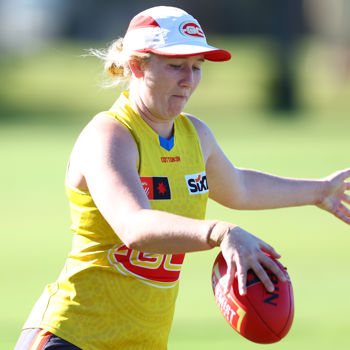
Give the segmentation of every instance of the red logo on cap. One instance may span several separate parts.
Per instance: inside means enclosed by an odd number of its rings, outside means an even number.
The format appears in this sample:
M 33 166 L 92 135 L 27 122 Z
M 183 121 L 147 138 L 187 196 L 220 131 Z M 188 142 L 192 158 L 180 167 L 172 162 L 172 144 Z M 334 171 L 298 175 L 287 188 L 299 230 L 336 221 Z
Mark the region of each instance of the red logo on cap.
M 193 22 L 186 22 L 182 24 L 181 23 L 180 30 L 182 34 L 196 37 L 200 37 L 204 38 L 205 37 L 203 32 L 200 26 L 197 24 Z

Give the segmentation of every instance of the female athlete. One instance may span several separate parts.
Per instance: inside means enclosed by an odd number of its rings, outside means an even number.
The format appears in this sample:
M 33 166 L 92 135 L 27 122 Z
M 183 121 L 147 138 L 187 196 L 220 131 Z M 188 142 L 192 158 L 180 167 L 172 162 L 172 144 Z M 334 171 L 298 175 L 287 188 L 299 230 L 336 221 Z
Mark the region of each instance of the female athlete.
M 203 30 L 196 19 L 181 9 L 170 7 L 155 7 L 140 13 L 132 19 L 124 38 L 117 40 L 106 52 L 94 51 L 97 55 L 105 60 L 105 70 L 118 81 L 128 80 L 129 86 L 110 109 L 95 116 L 82 132 L 72 151 L 66 177 L 66 192 L 70 203 L 73 235 L 73 246 L 58 280 L 46 287 L 25 324 L 16 349 L 77 349 L 92 350 L 115 349 L 166 349 L 173 316 L 181 267 L 185 253 L 206 250 L 220 246 L 228 266 L 227 291 L 237 275 L 240 294 L 245 294 L 247 270 L 253 269 L 268 291 L 273 291 L 273 285 L 263 267 L 275 273 L 282 280 L 286 279 L 279 268 L 265 253 L 275 258 L 281 257 L 270 245 L 233 223 L 205 219 L 206 202 L 209 197 L 227 207 L 238 209 L 261 209 L 308 205 L 315 205 L 332 213 L 350 225 L 350 213 L 344 204 L 350 202 L 350 197 L 344 192 L 350 189 L 350 169 L 333 174 L 322 180 L 304 180 L 279 177 L 257 171 L 235 167 L 228 159 L 218 145 L 212 132 L 205 123 L 193 116 L 183 113 L 183 109 L 200 82 L 202 65 L 206 61 L 226 61 L 231 58 L 228 52 L 208 45 Z

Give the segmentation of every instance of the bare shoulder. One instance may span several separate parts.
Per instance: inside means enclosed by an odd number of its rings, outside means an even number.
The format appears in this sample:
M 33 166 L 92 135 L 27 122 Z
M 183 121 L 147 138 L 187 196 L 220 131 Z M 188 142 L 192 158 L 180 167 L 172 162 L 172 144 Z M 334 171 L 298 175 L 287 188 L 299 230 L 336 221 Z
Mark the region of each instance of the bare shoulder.
M 103 114 L 97 114 L 87 125 L 83 130 L 78 139 L 76 145 L 88 150 L 94 152 L 94 150 L 98 151 L 107 151 L 111 147 L 118 146 L 123 148 L 126 147 L 136 148 L 135 143 L 130 133 L 125 126 L 124 126 L 118 121 Z
M 206 162 L 207 160 L 213 151 L 214 148 L 216 143 L 215 137 L 213 133 L 209 127 L 205 122 L 198 118 L 192 115 L 187 113 L 183 113 L 184 115 L 190 119 L 198 133 L 200 139 L 203 155 Z
M 187 113 L 183 113 L 184 115 L 190 119 L 196 129 L 198 133 L 203 134 L 209 133 L 212 134 L 212 133 L 209 127 L 205 122 L 198 118 L 193 115 Z
M 138 158 L 138 151 L 134 140 L 130 133 L 121 123 L 114 119 L 102 114 L 97 114 L 86 126 L 80 134 L 74 146 L 70 157 L 69 166 L 67 173 L 67 179 L 70 184 L 80 189 L 86 189 L 86 175 L 95 168 L 105 166 L 108 164 L 113 167 L 123 160 L 128 159 L 135 164 Z
M 108 138 L 120 138 L 125 141 L 134 141 L 126 127 L 122 125 L 119 121 L 110 116 L 106 113 L 100 113 L 93 118 L 88 124 L 84 130 L 87 135 L 99 138 L 99 137 Z

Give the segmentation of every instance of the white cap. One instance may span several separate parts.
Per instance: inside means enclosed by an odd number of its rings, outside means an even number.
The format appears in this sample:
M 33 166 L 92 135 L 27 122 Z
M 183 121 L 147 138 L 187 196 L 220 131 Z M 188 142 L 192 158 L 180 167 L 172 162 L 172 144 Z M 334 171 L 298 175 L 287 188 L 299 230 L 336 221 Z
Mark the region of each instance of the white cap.
M 197 20 L 186 12 L 178 8 L 165 6 L 157 6 L 144 11 L 135 16 L 131 21 L 123 40 L 123 51 L 127 53 L 138 52 L 151 52 L 159 55 L 176 57 L 177 56 L 182 57 L 198 55 L 204 55 L 204 58 L 211 61 L 226 61 L 231 58 L 231 54 L 227 51 L 208 45 L 206 39 L 205 35 Z

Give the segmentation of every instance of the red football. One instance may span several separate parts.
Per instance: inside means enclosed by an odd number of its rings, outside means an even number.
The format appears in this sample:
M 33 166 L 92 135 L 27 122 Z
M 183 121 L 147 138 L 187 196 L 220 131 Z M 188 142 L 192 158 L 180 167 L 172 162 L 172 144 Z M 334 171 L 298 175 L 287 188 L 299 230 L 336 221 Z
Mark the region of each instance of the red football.
M 268 270 L 266 270 L 275 287 L 275 291 L 271 293 L 266 290 L 264 286 L 251 269 L 247 275 L 247 294 L 243 296 L 239 295 L 237 278 L 236 277 L 228 294 L 224 295 L 221 279 L 225 276 L 227 269 L 227 265 L 220 251 L 214 263 L 212 273 L 212 285 L 216 301 L 221 312 L 229 324 L 241 335 L 251 341 L 263 344 L 274 343 L 280 341 L 288 332 L 292 325 L 294 314 L 294 305 L 292 284 L 289 279 L 285 282 L 280 281 L 275 274 Z M 286 274 L 288 276 L 286 269 L 278 260 L 274 260 Z

